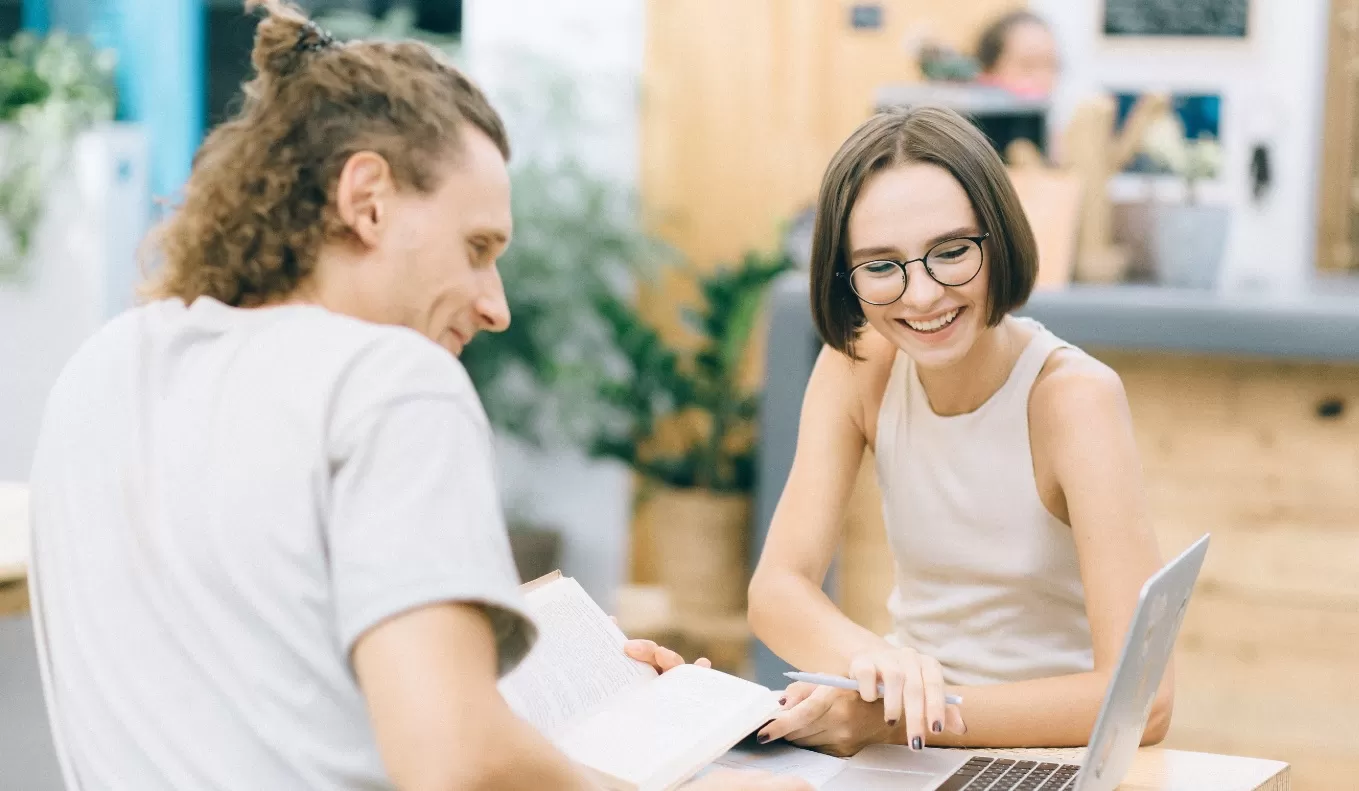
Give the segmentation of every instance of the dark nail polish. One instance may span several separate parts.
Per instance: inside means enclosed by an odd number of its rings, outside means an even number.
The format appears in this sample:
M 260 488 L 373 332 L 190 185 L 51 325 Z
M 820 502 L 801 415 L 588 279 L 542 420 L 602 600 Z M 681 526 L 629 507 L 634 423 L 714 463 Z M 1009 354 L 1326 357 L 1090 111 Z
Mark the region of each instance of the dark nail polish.
M 897 724 L 897 720 L 895 719 L 891 719 L 886 723 L 890 726 L 888 727 L 893 727 Z
M 936 733 L 941 733 L 943 729 L 942 723 L 939 721 L 935 721 L 932 726 L 932 730 Z
M 769 741 L 769 737 L 766 735 L 759 735 L 757 738 L 757 742 L 760 744 L 764 744 Z
M 922 749 L 922 739 L 917 736 L 912 741 L 911 745 L 913 750 L 918 751 Z
M 779 701 L 779 705 L 781 706 L 786 705 L 787 701 L 787 697 L 781 697 Z

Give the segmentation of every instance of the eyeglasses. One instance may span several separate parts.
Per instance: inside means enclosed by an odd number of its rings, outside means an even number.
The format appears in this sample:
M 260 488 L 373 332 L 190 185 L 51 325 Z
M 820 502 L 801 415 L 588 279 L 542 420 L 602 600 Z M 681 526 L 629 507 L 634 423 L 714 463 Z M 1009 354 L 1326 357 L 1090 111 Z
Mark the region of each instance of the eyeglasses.
M 980 271 L 983 261 L 982 241 L 990 236 L 988 232 L 978 236 L 954 238 L 940 242 L 930 249 L 923 258 L 902 261 L 890 260 L 875 260 L 856 265 L 848 273 L 842 272 L 836 274 L 846 277 L 853 292 L 861 300 L 869 304 L 881 306 L 895 302 L 905 293 L 908 279 L 907 266 L 914 261 L 920 261 L 931 278 L 942 285 L 952 287 L 962 286 L 971 281 Z

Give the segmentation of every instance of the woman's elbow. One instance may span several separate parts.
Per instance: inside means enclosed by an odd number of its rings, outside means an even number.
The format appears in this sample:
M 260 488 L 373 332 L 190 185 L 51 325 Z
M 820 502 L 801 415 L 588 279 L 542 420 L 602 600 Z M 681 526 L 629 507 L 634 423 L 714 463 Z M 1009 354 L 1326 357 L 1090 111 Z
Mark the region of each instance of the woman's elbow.
M 1145 746 L 1157 745 L 1165 739 L 1169 731 L 1173 712 L 1174 698 L 1173 690 L 1162 690 L 1153 703 L 1143 733 L 1141 744 Z
M 777 584 L 773 578 L 777 574 L 761 566 L 753 574 L 747 590 L 747 620 L 753 634 L 757 637 L 764 637 L 776 616 L 777 604 L 780 598 L 776 590 Z

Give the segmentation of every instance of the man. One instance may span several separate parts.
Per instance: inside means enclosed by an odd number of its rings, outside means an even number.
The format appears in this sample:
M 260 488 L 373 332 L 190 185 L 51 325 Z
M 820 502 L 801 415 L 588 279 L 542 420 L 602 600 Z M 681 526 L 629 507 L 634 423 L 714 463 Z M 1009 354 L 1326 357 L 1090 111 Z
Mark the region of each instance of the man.
M 160 266 L 147 303 L 110 322 L 74 355 L 51 393 L 32 474 L 34 624 L 54 737 L 68 789 L 572 789 L 593 787 L 581 772 L 505 705 L 495 683 L 528 652 L 536 632 L 522 609 L 493 477 L 489 425 L 456 354 L 481 330 L 503 331 L 510 319 L 495 262 L 511 238 L 507 144 L 501 120 L 476 87 L 424 46 L 412 43 L 335 43 L 293 8 L 274 0 L 257 29 L 252 79 L 240 115 L 213 131 L 199 152 L 182 204 L 154 238 Z M 702 780 L 695 788 L 797 788 L 775 779 L 732 775 Z M 664 671 L 682 660 L 641 642 L 630 651 Z

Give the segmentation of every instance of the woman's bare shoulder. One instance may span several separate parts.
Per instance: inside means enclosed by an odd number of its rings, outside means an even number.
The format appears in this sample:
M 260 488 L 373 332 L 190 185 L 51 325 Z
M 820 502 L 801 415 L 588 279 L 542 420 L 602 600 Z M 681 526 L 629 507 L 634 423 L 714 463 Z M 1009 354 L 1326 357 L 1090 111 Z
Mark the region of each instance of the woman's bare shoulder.
M 1077 415 L 1093 415 L 1126 409 L 1126 395 L 1121 378 L 1111 367 L 1080 349 L 1065 346 L 1049 355 L 1035 382 L 1030 398 L 1030 414 L 1034 417 L 1066 421 Z
M 857 343 L 856 351 L 862 359 L 854 363 L 855 376 L 862 384 L 864 393 L 880 398 L 892 371 L 898 349 L 893 343 L 870 327 L 866 327 Z
M 836 359 L 832 364 L 839 375 L 844 376 L 851 393 L 845 394 L 853 403 L 852 418 L 862 431 L 871 446 L 876 430 L 877 415 L 896 357 L 897 347 L 870 327 L 866 327 L 856 342 L 855 351 L 860 359 L 855 360 L 827 348 L 823 353 L 831 355 Z

